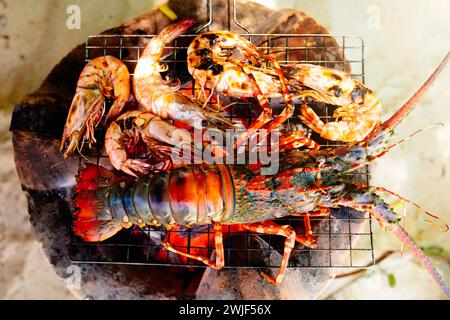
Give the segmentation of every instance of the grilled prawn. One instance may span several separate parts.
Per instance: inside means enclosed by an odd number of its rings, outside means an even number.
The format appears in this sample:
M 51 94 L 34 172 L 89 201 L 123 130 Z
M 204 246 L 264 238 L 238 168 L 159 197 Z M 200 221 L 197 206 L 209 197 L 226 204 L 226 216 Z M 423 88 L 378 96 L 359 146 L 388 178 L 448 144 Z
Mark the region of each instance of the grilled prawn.
M 141 107 L 146 111 L 151 113 L 163 119 L 168 119 L 183 123 L 195 128 L 201 128 L 203 123 L 207 122 L 211 125 L 219 123 L 229 123 L 229 121 L 221 117 L 215 113 L 207 110 L 194 98 L 179 91 L 180 87 L 180 82 L 168 82 L 162 78 L 161 73 L 168 70 L 168 66 L 160 63 L 161 57 L 166 45 L 170 43 L 183 34 L 195 23 L 195 19 L 184 19 L 165 28 L 157 35 L 150 40 L 139 59 L 134 72 L 133 83 L 134 94 Z
M 224 253 L 222 235 L 222 224 L 239 224 L 253 232 L 284 236 L 286 240 L 280 269 L 276 277 L 263 274 L 271 283 L 278 284 L 282 281 L 293 246 L 296 241 L 312 247 L 316 247 L 316 240 L 311 231 L 310 217 L 328 215 L 331 208 L 346 207 L 368 212 L 385 228 L 392 231 L 413 253 L 450 298 L 450 292 L 439 273 L 413 240 L 399 224 L 399 217 L 380 196 L 384 194 L 396 195 L 382 188 L 348 182 L 347 174 L 382 156 L 395 145 L 388 145 L 394 127 L 411 111 L 450 59 L 448 54 L 445 59 L 421 88 L 392 116 L 361 142 L 336 149 L 328 148 L 317 150 L 297 150 L 286 152 L 281 160 L 279 173 L 273 176 L 262 176 L 243 165 L 235 166 L 230 169 L 223 165 L 194 165 L 149 175 L 139 180 L 126 181 L 119 178 L 112 172 L 98 167 L 89 167 L 81 171 L 77 185 L 76 204 L 79 210 L 74 213 L 75 218 L 73 226 L 74 232 L 86 241 L 101 241 L 132 225 L 163 225 L 169 228 L 178 224 L 189 226 L 214 223 L 216 254 L 216 260 L 180 251 L 167 242 L 163 242 L 166 249 L 186 257 L 198 260 L 213 268 L 220 269 L 224 263 Z M 289 215 L 304 216 L 306 235 L 299 235 L 290 225 L 278 225 L 272 220 Z
M 378 124 L 381 117 L 381 105 L 374 92 L 359 82 L 351 78 L 348 73 L 333 69 L 309 64 L 300 64 L 280 65 L 273 57 L 260 54 L 255 46 L 246 39 L 232 32 L 226 31 L 215 31 L 201 34 L 195 38 L 188 48 L 188 70 L 200 86 L 230 96 L 239 98 L 246 97 L 255 97 L 264 111 L 241 138 L 243 141 L 262 126 L 270 132 L 279 126 L 294 114 L 295 108 L 292 100 L 309 97 L 316 101 L 328 103 L 338 106 L 334 115 L 335 121 L 324 124 L 309 106 L 302 104 L 301 111 L 301 120 L 324 138 L 329 140 L 349 142 L 362 141 Z M 282 113 L 275 118 L 271 119 L 272 111 L 266 98 L 283 97 L 286 106 Z M 236 59 L 233 51 L 237 51 L 249 61 Z M 273 68 L 262 68 L 261 64 L 270 64 Z
M 105 103 L 106 99 L 114 99 L 113 104 L 109 110 L 106 123 L 110 122 L 119 116 L 130 96 L 130 76 L 126 65 L 118 59 L 112 56 L 103 56 L 92 60 L 86 65 L 80 75 L 77 85 L 76 93 L 72 102 L 64 129 L 61 144 L 61 151 L 64 150 L 64 157 L 69 158 L 76 150 L 80 151 L 86 141 L 90 146 L 96 141 L 94 135 L 94 128 L 99 125 L 105 112 L 106 105 Z M 67 148 L 65 145 L 68 140 Z
M 115 121 L 111 123 L 107 130 L 105 137 L 105 149 L 114 168 L 135 177 L 154 171 L 164 170 L 173 166 L 174 162 L 172 156 L 178 151 L 184 150 L 184 144 L 189 144 L 186 149 L 195 149 L 191 142 L 192 140 L 189 132 L 178 128 L 149 112 L 144 112 L 136 110 L 124 113 Z M 140 158 L 145 160 L 133 159 Z
M 302 85 L 310 89 L 299 93 L 296 97 L 310 97 L 314 100 L 327 103 L 338 106 L 333 115 L 334 121 L 324 123 L 313 110 L 312 108 L 303 103 L 300 109 L 301 114 L 299 117 L 306 125 L 316 132 L 320 134 L 322 138 L 335 141 L 352 142 L 362 141 L 380 122 L 382 109 L 381 102 L 376 96 L 374 92 L 355 79 L 352 79 L 348 73 L 338 70 L 310 64 L 296 64 L 292 65 L 283 65 L 282 70 L 289 83 Z
M 260 115 L 237 140 L 236 147 L 240 146 L 247 139 L 259 129 L 264 128 L 269 133 L 283 123 L 293 114 L 294 106 L 281 68 L 277 61 L 269 56 L 262 56 L 251 42 L 235 33 L 228 31 L 211 31 L 199 35 L 193 40 L 188 48 L 188 69 L 207 99 L 205 89 L 210 89 L 212 93 L 219 92 L 231 97 L 241 98 L 246 97 L 254 97 L 263 111 Z M 281 114 L 271 121 L 272 111 L 267 98 L 280 96 L 284 99 L 286 106 Z M 233 54 L 235 49 L 251 63 L 235 58 Z M 260 67 L 263 62 L 272 63 L 273 69 L 264 69 Z

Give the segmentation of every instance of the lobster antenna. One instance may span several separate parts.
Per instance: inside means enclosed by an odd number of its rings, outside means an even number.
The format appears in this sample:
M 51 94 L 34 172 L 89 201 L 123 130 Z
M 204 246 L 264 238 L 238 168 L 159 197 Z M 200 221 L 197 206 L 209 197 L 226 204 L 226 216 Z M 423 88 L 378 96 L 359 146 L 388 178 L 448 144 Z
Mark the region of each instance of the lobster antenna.
M 433 265 L 429 258 L 425 255 L 421 248 L 416 245 L 414 241 L 408 234 L 399 224 L 393 225 L 391 230 L 397 238 L 401 240 L 409 249 L 412 253 L 429 273 L 442 290 L 448 299 L 450 299 L 450 290 L 447 286 L 444 280 L 437 270 Z
M 447 286 L 444 280 L 438 271 L 434 266 L 430 260 L 424 253 L 422 249 L 417 245 L 411 237 L 402 227 L 399 223 L 393 223 L 387 219 L 383 213 L 377 212 L 374 207 L 369 206 L 369 211 L 372 216 L 382 224 L 386 224 L 390 225 L 390 231 L 400 240 L 406 245 L 411 252 L 419 261 L 422 265 L 429 273 L 445 294 L 447 298 L 450 298 L 450 290 Z M 346 206 L 359 210 L 360 210 L 359 206 L 354 204 L 352 206 L 351 204 Z M 367 188 L 371 188 L 370 186 L 358 185 Z
M 414 94 L 406 103 L 387 120 L 380 125 L 380 131 L 385 131 L 393 128 L 399 124 L 414 108 L 420 101 L 424 95 L 431 87 L 437 78 L 445 67 L 449 59 L 450 53 L 449 51 L 446 56 L 435 70 L 425 82 Z
M 431 129 L 437 126 L 444 126 L 444 123 L 436 123 L 418 130 L 414 132 L 408 136 L 402 139 L 386 148 L 386 150 L 385 150 L 379 154 L 370 158 L 369 162 L 373 161 L 383 156 L 393 148 L 409 140 L 416 135 L 422 132 L 423 131 Z
M 444 124 L 442 123 L 436 123 L 431 125 L 424 128 L 418 130 L 414 132 L 408 136 L 389 146 L 383 151 L 377 155 L 369 158 L 369 160 L 363 163 L 355 165 L 355 166 L 345 172 L 346 173 L 353 171 L 369 164 L 380 158 L 390 151 L 392 149 L 405 142 L 423 131 L 433 128 L 437 126 L 444 126 Z
M 386 189 L 382 187 L 374 186 L 370 186 L 362 184 L 358 184 L 358 187 L 368 188 L 391 195 L 397 198 L 414 206 L 423 212 L 430 217 L 436 220 L 441 221 L 444 225 L 444 226 L 441 230 L 442 232 L 446 232 L 450 229 L 449 228 L 448 224 L 441 218 L 429 212 L 424 209 L 418 204 L 412 201 L 407 199 L 392 191 Z M 433 222 L 429 220 L 425 220 L 428 221 L 426 222 L 433 223 Z

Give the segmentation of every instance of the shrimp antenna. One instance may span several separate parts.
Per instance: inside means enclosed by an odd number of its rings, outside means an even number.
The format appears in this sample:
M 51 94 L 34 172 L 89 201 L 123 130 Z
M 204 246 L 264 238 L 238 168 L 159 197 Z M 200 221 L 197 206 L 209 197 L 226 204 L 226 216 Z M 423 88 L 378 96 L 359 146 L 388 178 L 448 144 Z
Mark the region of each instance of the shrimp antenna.
M 66 159 L 64 159 L 61 161 L 54 164 L 50 167 L 52 169 L 57 167 L 64 163 L 67 159 L 68 160 L 68 158 Z
M 82 141 L 81 148 L 77 143 L 77 150 L 82 159 L 84 159 L 88 161 L 90 160 L 82 153 L 83 147 L 84 149 L 85 139 L 83 139 Z M 89 147 L 90 149 L 90 146 Z

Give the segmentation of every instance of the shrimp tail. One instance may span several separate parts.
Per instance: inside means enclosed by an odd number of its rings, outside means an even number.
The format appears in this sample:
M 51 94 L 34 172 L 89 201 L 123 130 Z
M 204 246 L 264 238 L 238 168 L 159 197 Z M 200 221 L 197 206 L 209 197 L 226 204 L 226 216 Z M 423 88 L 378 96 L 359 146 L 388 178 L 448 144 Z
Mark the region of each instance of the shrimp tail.
M 196 23 L 196 19 L 182 19 L 182 20 L 165 28 L 159 35 L 165 43 L 170 43 L 183 34 Z

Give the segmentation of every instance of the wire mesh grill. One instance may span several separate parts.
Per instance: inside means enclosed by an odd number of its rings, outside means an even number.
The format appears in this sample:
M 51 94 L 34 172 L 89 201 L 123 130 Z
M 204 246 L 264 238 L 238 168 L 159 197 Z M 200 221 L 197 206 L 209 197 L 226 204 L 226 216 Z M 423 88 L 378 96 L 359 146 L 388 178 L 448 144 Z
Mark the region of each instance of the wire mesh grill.
M 161 242 L 165 237 L 180 250 L 210 257 L 215 247 L 211 227 L 185 228 L 169 231 L 151 227 L 132 227 L 101 243 L 86 243 L 74 236 L 70 245 L 71 261 L 81 263 L 94 263 L 185 266 L 205 267 L 192 259 L 184 259 L 163 249 Z M 353 267 L 361 268 L 374 263 L 372 231 L 371 219 L 368 213 L 360 213 L 350 209 L 333 210 L 329 218 L 311 218 L 314 233 L 318 241 L 318 248 L 312 249 L 297 245 L 292 252 L 289 267 L 314 268 L 340 267 L 345 268 Z M 281 34 L 276 35 L 264 34 L 245 34 L 262 52 L 272 54 L 282 63 L 312 63 L 344 70 L 352 70 L 351 76 L 364 83 L 364 47 L 362 38 L 354 36 Z M 283 248 L 284 238 L 277 236 L 267 236 L 245 231 L 236 232 L 229 226 L 224 226 L 225 268 L 279 267 L 278 257 Z M 105 55 L 113 55 L 120 59 L 127 65 L 131 75 L 142 52 L 151 35 L 99 35 L 89 37 L 86 46 L 86 62 L 94 58 Z M 169 66 L 168 76 L 182 81 L 184 90 L 191 94 L 196 94 L 186 69 L 186 50 L 188 45 L 196 35 L 183 35 L 171 46 L 166 46 L 167 53 L 161 62 Z M 257 115 L 250 104 L 240 101 L 233 101 L 236 103 L 227 114 L 230 118 L 246 117 L 250 123 Z M 304 232 L 302 217 L 289 217 L 277 220 L 278 223 L 293 225 L 298 233 Z M 334 107 L 323 104 L 318 106 L 316 111 L 324 122 L 330 121 Z M 108 158 L 99 145 L 91 154 L 98 164 L 106 163 Z M 368 184 L 369 173 L 366 167 L 363 171 L 352 173 L 354 179 Z M 335 147 L 340 143 L 320 140 L 317 134 L 312 133 L 311 137 L 325 146 Z M 358 246 L 353 243 L 357 236 Z M 97 132 L 99 136 L 105 133 Z

